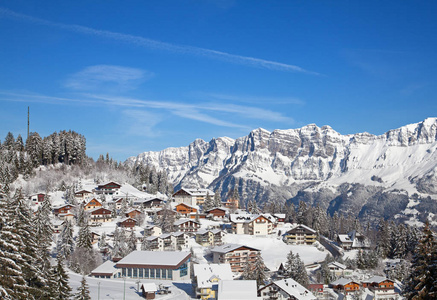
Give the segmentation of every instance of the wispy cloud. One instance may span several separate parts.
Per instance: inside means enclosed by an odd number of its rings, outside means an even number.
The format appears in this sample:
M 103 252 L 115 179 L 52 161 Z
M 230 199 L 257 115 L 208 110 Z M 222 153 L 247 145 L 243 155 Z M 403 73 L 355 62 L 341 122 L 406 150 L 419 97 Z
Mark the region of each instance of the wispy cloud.
M 307 70 L 301 67 L 294 65 L 258 58 L 233 54 L 221 51 L 185 45 L 180 45 L 154 40 L 139 36 L 96 29 L 84 26 L 72 24 L 65 24 L 46 20 L 18 13 L 8 9 L 0 7 L 0 16 L 12 18 L 20 20 L 53 27 L 78 33 L 116 40 L 146 48 L 162 50 L 184 54 L 188 54 L 198 56 L 203 56 L 209 58 L 247 66 L 278 71 L 297 72 L 315 75 L 320 75 L 319 73 Z
M 247 130 L 251 128 L 246 125 L 228 121 L 229 119 L 242 121 L 247 119 L 262 120 L 270 122 L 277 122 L 289 124 L 294 123 L 293 119 L 282 114 L 271 110 L 257 107 L 222 103 L 184 103 L 168 101 L 159 101 L 145 100 L 133 98 L 101 95 L 93 94 L 86 94 L 76 98 L 55 97 L 40 95 L 13 93 L 0 91 L 0 101 L 28 102 L 32 102 L 52 104 L 85 104 L 89 105 L 122 107 L 125 111 L 125 115 L 130 115 L 133 121 L 143 118 L 150 118 L 147 122 L 145 127 L 150 129 L 160 122 L 161 119 L 148 114 L 142 113 L 147 109 L 153 109 L 164 114 L 170 113 L 176 116 L 218 126 L 237 128 Z M 134 114 L 134 109 L 139 112 Z
M 238 102 L 245 103 L 261 103 L 282 104 L 290 104 L 303 105 L 306 103 L 302 100 L 294 97 L 264 97 L 248 95 L 234 95 L 215 93 L 195 92 L 197 93 L 193 93 L 195 97 L 206 99 L 221 100 Z
M 143 110 L 137 110 L 127 109 L 122 111 L 123 122 L 124 123 L 120 125 L 124 127 L 123 131 L 131 135 L 137 136 L 152 137 L 160 136 L 160 132 L 156 129 L 156 125 L 157 125 L 165 119 L 162 114 L 148 112 Z
M 97 65 L 93 66 L 90 66 L 70 76 L 65 82 L 65 86 L 72 89 L 85 91 L 94 90 L 109 89 L 126 90 L 135 88 L 137 85 L 153 76 L 153 73 L 141 69 L 110 65 Z

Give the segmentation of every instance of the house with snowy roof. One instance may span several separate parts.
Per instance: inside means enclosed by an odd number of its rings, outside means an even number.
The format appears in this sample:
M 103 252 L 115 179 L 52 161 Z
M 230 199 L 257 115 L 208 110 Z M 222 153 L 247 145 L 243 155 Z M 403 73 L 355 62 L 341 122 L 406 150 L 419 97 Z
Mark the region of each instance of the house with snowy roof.
M 255 280 L 220 280 L 218 286 L 218 294 L 217 299 L 220 300 L 261 300 L 262 298 L 257 296 L 257 285 Z
M 194 276 L 194 287 L 196 294 L 196 299 L 217 299 L 218 285 L 220 280 L 233 280 L 233 275 L 229 264 L 193 264 Z
M 345 295 L 353 294 L 359 291 L 360 289 L 360 284 L 357 282 L 351 279 L 349 279 L 342 277 L 330 283 L 329 286 L 333 288 L 333 290 L 337 292 L 337 293 L 341 293 Z
M 117 277 L 140 279 L 169 280 L 177 281 L 190 279 L 190 262 L 191 256 L 190 252 L 178 251 L 133 251 L 115 264 L 117 271 Z
M 117 224 L 119 227 L 128 228 L 132 228 L 136 226 L 137 222 L 135 219 L 131 218 L 127 217 L 129 218 L 124 218 L 117 222 Z
M 140 210 L 136 209 L 131 209 L 127 211 L 126 210 L 125 216 L 131 218 L 135 219 L 143 213 Z
M 212 197 L 214 196 L 214 192 L 208 189 L 200 189 L 181 188 L 180 190 L 176 191 L 173 195 L 174 202 L 179 203 L 184 203 L 188 204 L 192 206 L 199 205 L 203 205 L 204 202 L 208 194 L 211 198 Z
M 317 238 L 317 232 L 311 228 L 307 226 L 302 224 L 298 224 L 298 225 L 291 229 L 286 232 L 283 237 L 284 242 L 288 244 L 301 245 L 311 245 L 315 243 Z
M 190 219 L 180 219 L 176 221 L 173 223 L 175 231 L 181 231 L 189 233 L 193 233 L 197 232 L 200 227 L 200 223 L 194 220 Z
M 99 184 L 94 190 L 95 193 L 97 194 L 112 195 L 119 191 L 122 185 L 112 181 L 101 184 Z
M 220 264 L 229 263 L 233 272 L 243 272 L 244 269 L 247 263 L 251 263 L 255 261 L 256 256 L 260 253 L 260 250 L 248 246 L 236 244 L 225 244 L 220 246 L 217 246 L 211 249 L 211 253 L 213 254 L 213 263 Z
M 232 227 L 232 233 L 237 234 L 262 235 L 268 235 L 272 233 L 273 227 L 273 222 L 267 217 L 262 214 L 254 214 L 256 215 L 248 214 L 230 214 L 230 220 Z
M 100 223 L 111 222 L 112 220 L 112 212 L 106 208 L 100 207 L 99 207 L 89 210 L 88 211 L 90 216 L 89 221 L 92 222 L 96 222 Z
M 92 196 L 93 194 L 92 192 L 88 190 L 83 189 L 74 193 L 74 196 L 76 200 L 84 200 Z
M 296 300 L 316 300 L 317 298 L 310 291 L 300 284 L 291 278 L 289 278 L 276 281 L 271 283 L 263 287 L 258 290 L 258 295 L 264 300 L 276 299 L 277 300 L 287 300 L 291 299 Z
M 334 261 L 335 262 L 332 262 L 327 265 L 329 270 L 331 274 L 335 275 L 337 277 L 341 277 L 348 276 L 352 275 L 352 270 L 348 269 L 347 266 L 338 262 Z
M 97 208 L 103 207 L 103 206 L 102 202 L 96 199 L 97 198 L 92 198 L 84 204 L 84 210 L 87 211 Z
M 153 225 L 145 225 L 144 228 L 144 236 L 158 236 L 162 234 L 162 230 L 159 226 Z
M 180 203 L 176 205 L 175 208 L 178 213 L 184 216 L 187 216 L 191 213 L 197 213 L 198 211 L 198 207 L 194 206 L 184 203 Z
M 58 206 L 53 208 L 53 213 L 55 216 L 59 216 L 59 214 L 63 214 L 70 213 L 75 206 L 71 204 L 63 204 L 65 205 Z
M 362 234 L 354 230 L 355 231 L 352 231 L 347 234 L 339 234 L 337 238 L 337 240 L 340 245 L 344 250 L 359 249 L 366 249 L 370 248 L 370 242 L 367 237 L 366 237 Z
M 215 207 L 215 208 L 210 209 L 204 212 L 206 213 L 208 217 L 210 216 L 213 218 L 220 219 L 224 219 L 228 213 L 229 210 L 226 208 L 219 207 Z
M 154 198 L 143 199 L 138 199 L 134 200 L 134 205 L 143 207 L 145 209 L 151 209 L 162 208 L 164 204 L 165 201 L 162 199 L 154 197 Z
M 65 221 L 61 220 L 53 220 L 52 223 L 52 227 L 53 233 L 60 233 L 62 230 L 65 223 Z
M 399 295 L 395 290 L 394 281 L 382 276 L 374 276 L 370 278 L 361 282 L 363 288 L 367 288 L 374 293 L 375 297 L 375 299 L 396 299 Z
M 141 295 L 146 299 L 155 299 L 155 295 L 158 290 L 156 283 L 152 282 L 147 282 L 149 283 L 143 283 L 140 288 L 141 292 Z
M 90 274 L 90 276 L 97 278 L 114 278 L 118 271 L 116 267 L 115 268 L 115 263 L 109 260 L 108 260 L 93 270 Z
M 223 242 L 223 238 L 225 234 L 225 232 L 219 229 L 210 229 L 212 230 L 205 229 L 201 229 L 196 232 L 195 237 L 196 242 L 201 245 L 205 247 L 212 246 L 221 245 Z
M 147 243 L 149 251 L 161 251 L 176 250 L 180 250 L 188 248 L 189 237 L 187 233 L 181 232 L 170 233 L 162 234 L 158 236 L 150 236 L 146 238 Z

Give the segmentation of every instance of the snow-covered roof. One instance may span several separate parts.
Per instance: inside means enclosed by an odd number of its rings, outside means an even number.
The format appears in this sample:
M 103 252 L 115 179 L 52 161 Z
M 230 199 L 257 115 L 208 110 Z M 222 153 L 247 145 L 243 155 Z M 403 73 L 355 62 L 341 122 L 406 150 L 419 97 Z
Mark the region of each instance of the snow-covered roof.
M 93 274 L 114 274 L 117 270 L 115 267 L 115 263 L 111 262 L 113 261 L 108 260 L 96 268 L 90 273 Z
M 343 270 L 347 269 L 347 266 L 338 262 L 334 261 L 335 262 L 331 262 L 331 263 L 327 265 L 329 266 L 333 266 L 339 268 Z
M 276 220 L 272 215 L 268 214 L 230 214 L 230 221 L 234 223 L 249 223 L 255 220 L 261 216 L 272 222 Z
M 225 253 L 231 252 L 241 247 L 245 247 L 255 251 L 260 251 L 260 250 L 250 247 L 244 245 L 236 244 L 226 244 L 218 246 L 217 246 L 211 249 L 211 252 L 222 253 L 222 254 Z
M 175 227 L 176 226 L 178 226 L 185 223 L 190 221 L 194 223 L 200 224 L 200 223 L 194 220 L 190 219 L 180 219 L 174 222 Z
M 181 190 L 183 190 L 190 194 L 190 195 L 195 196 L 205 196 L 209 193 L 210 196 L 212 197 L 214 194 L 214 192 L 208 189 L 204 189 L 200 188 L 196 189 L 188 188 L 181 188 Z
M 363 282 L 370 283 L 380 283 L 387 280 L 390 280 L 385 277 L 381 276 L 374 276 L 366 280 L 361 281 Z
M 313 233 L 315 233 L 317 232 L 313 229 L 303 224 L 297 224 L 291 229 L 289 230 L 293 230 L 300 227 L 301 228 L 303 228 Z
M 277 213 L 272 215 L 277 218 L 285 219 L 286 215 L 287 214 Z
M 344 234 L 339 234 L 338 236 L 338 240 L 339 239 L 341 243 L 352 243 L 352 241 L 349 236 L 350 235 Z
M 133 251 L 125 257 L 119 261 L 116 265 L 132 264 L 133 265 L 147 265 L 166 266 L 170 266 L 174 267 L 176 266 L 186 259 L 190 257 L 190 253 L 182 251 L 181 252 L 177 251 Z
M 128 217 L 126 217 L 117 222 L 118 223 L 122 223 L 128 220 L 132 220 L 135 221 L 136 224 L 136 220 L 132 218 Z
M 142 290 L 144 290 L 144 292 L 156 292 L 158 290 L 155 283 L 153 282 L 149 282 L 147 283 L 143 283 L 141 287 Z
M 257 285 L 255 280 L 220 280 L 218 286 L 218 300 L 235 300 L 250 299 L 250 300 L 263 299 L 257 297 Z
M 211 282 L 212 278 L 216 277 L 222 280 L 233 280 L 233 274 L 231 270 L 230 264 L 195 264 L 193 266 L 194 270 L 194 274 L 197 279 L 197 286 L 200 288 L 211 288 L 213 284 L 218 284 Z
M 353 280 L 342 277 L 343 278 L 340 278 L 332 282 L 331 281 L 331 285 L 343 285 L 343 286 L 349 283 L 354 282 Z
M 287 278 L 282 280 L 273 282 L 273 285 L 275 285 L 291 296 L 292 296 L 298 300 L 313 299 L 317 299 L 311 292 L 297 282 L 291 278 Z

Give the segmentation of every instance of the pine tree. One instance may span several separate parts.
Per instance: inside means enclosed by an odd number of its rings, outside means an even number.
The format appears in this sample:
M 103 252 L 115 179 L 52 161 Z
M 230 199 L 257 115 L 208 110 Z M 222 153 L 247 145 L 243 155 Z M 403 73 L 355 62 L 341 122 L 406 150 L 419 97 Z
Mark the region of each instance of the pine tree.
M 220 195 L 220 188 L 216 190 L 214 194 L 213 202 L 213 206 L 216 207 L 221 207 L 222 205 L 222 203 Z
M 248 263 L 245 267 L 242 275 L 243 279 L 248 280 L 256 280 L 258 289 L 261 285 L 265 285 L 265 280 L 267 279 L 266 268 L 266 267 L 260 253 L 257 253 L 257 254 L 253 263 Z
M 61 257 L 65 259 L 68 259 L 71 255 L 73 253 L 74 247 L 73 229 L 70 221 L 68 219 L 64 224 L 63 228 L 60 234 L 59 235 L 58 244 L 57 242 L 58 257 Z
M 294 280 L 304 286 L 307 286 L 309 283 L 309 279 L 303 262 L 300 258 L 299 254 L 294 255 L 291 249 L 287 256 L 287 260 L 285 264 L 285 267 L 286 275 Z
M 5 298 L 8 297 L 11 299 L 27 299 L 28 294 L 27 289 L 26 282 L 23 276 L 23 271 L 21 266 L 25 263 L 20 253 L 20 248 L 22 241 L 14 227 L 12 217 L 13 219 L 14 213 L 9 204 L 10 201 L 8 197 L 1 186 L 0 193 L 0 274 L 0 295 Z
M 414 253 L 412 264 L 412 271 L 404 284 L 404 295 L 409 299 L 437 299 L 437 244 L 433 233 L 429 227 L 429 223 L 427 222 L 424 227 L 423 232 L 423 236 L 418 245 Z
M 77 242 L 77 247 L 82 248 L 88 249 L 92 249 L 92 235 L 88 225 L 87 223 L 80 227 Z
M 81 285 L 79 286 L 75 295 L 74 294 L 74 299 L 77 300 L 91 300 L 89 288 L 86 280 L 85 276 L 83 276 L 81 281 Z
M 103 232 L 99 240 L 98 245 L 98 246 L 100 250 L 105 249 L 107 247 L 106 234 L 107 233 Z
M 134 230 L 132 229 L 131 229 L 128 241 L 127 242 L 127 253 L 125 254 L 129 254 L 129 253 L 137 250 L 137 241 Z
M 207 192 L 205 200 L 203 206 L 203 211 L 207 211 L 213 208 L 214 208 L 214 202 L 212 198 L 209 193 L 210 192 Z
M 56 292 L 57 296 L 56 299 L 61 300 L 65 300 L 70 299 L 71 294 L 72 290 L 68 283 L 69 277 L 64 267 L 64 264 L 62 258 L 58 258 L 57 260 L 57 264 L 54 270 L 55 280 L 56 286 Z

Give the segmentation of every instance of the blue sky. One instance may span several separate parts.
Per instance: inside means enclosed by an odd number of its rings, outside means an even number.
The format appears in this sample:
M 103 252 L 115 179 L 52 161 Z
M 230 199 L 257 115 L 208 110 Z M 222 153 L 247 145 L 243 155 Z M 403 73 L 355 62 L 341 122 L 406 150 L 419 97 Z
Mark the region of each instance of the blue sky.
M 436 116 L 437 68 L 437 1 L 287 1 L 190 0 L 182 1 L 0 1 L 0 140 L 9 132 L 26 137 L 27 127 L 27 106 L 31 111 L 31 130 L 45 136 L 60 130 L 73 130 L 87 137 L 87 154 L 95 158 L 106 153 L 119 160 L 147 151 L 158 151 L 168 147 L 186 146 L 196 138 L 207 140 L 219 136 L 240 137 L 259 127 L 269 130 L 296 128 L 312 123 L 322 126 L 329 125 L 342 134 L 365 132 L 381 134 L 388 130 Z

